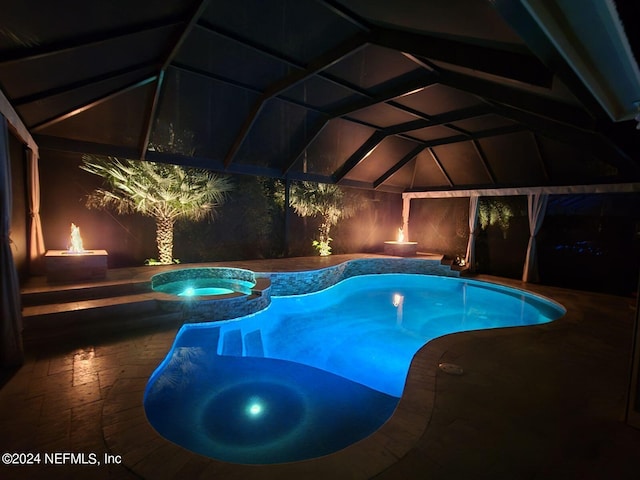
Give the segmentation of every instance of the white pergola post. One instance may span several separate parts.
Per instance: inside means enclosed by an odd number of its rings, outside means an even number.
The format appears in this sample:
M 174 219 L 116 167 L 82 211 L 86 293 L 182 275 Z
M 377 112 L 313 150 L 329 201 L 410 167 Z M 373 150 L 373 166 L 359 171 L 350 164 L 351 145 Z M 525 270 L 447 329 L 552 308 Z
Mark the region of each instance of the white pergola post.
M 476 193 L 476 195 L 471 195 L 469 201 L 469 236 L 466 254 L 465 258 L 465 262 L 471 272 L 475 270 L 475 245 L 478 229 L 478 219 L 479 197 Z
M 409 241 L 409 224 L 410 202 L 410 198 L 403 197 L 403 206 L 402 213 L 403 223 L 402 228 L 404 236 L 405 241 Z

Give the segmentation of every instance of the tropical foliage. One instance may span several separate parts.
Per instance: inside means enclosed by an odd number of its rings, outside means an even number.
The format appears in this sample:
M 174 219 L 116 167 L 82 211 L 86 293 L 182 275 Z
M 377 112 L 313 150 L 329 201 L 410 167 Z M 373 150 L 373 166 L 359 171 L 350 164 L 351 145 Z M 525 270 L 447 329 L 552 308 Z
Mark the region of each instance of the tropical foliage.
M 86 203 L 87 208 L 104 209 L 111 209 L 120 214 L 137 213 L 154 218 L 156 225 L 156 240 L 160 264 L 173 264 L 173 231 L 176 220 L 181 219 L 197 221 L 212 217 L 215 209 L 225 201 L 227 193 L 233 188 L 228 177 L 215 175 L 206 170 L 145 161 L 123 160 L 113 157 L 84 155 L 81 168 L 88 172 L 102 177 L 105 183 L 103 187 L 96 189 L 87 196 Z
M 510 220 L 514 215 L 512 208 L 508 204 L 501 200 L 490 198 L 487 199 L 481 198 L 479 205 L 479 221 L 480 225 L 483 230 L 489 226 L 498 225 L 502 231 L 504 237 L 505 239 L 509 228 Z
M 318 251 L 321 256 L 331 255 L 331 243 L 330 231 L 332 227 L 338 223 L 340 219 L 349 218 L 355 214 L 356 208 L 354 202 L 348 202 L 342 189 L 336 185 L 303 181 L 291 184 L 290 205 L 300 217 L 320 217 L 319 238 L 313 241 L 313 245 Z

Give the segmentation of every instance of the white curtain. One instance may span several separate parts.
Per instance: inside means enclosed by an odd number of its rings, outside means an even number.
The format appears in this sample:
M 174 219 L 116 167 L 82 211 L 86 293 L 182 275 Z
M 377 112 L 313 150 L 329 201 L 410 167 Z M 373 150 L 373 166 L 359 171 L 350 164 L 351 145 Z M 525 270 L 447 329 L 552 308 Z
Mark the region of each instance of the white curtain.
M 544 194 L 528 194 L 528 213 L 530 236 L 523 272 L 522 280 L 526 282 L 538 280 L 536 237 L 542 225 L 548 201 L 548 195 Z
M 12 202 L 10 161 L 8 151 L 8 138 L 7 123 L 5 117 L 0 114 L 0 252 L 0 305 L 2 336 L 0 340 L 0 367 L 12 367 L 21 365 L 24 360 L 22 341 L 22 321 L 20 297 L 18 278 L 11 249 L 10 231 Z
M 478 216 L 479 196 L 477 195 L 470 196 L 469 211 L 469 237 L 465 261 L 470 271 L 475 270 L 475 246 L 478 230 Z
M 28 148 L 27 151 L 29 190 L 30 228 L 29 258 L 30 262 L 30 272 L 35 275 L 44 273 L 44 256 L 46 252 L 43 236 L 40 214 L 40 196 L 39 161 L 37 149 Z

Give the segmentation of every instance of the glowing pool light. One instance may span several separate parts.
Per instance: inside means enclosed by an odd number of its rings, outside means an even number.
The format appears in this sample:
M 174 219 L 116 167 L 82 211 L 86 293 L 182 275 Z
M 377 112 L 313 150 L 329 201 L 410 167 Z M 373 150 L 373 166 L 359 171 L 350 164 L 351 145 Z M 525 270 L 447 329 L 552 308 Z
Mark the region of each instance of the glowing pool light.
M 222 295 L 234 293 L 234 290 L 230 288 L 210 287 L 206 287 L 198 288 L 188 287 L 177 295 L 182 297 L 205 296 L 218 295 Z
M 194 296 L 195 292 L 195 291 L 192 287 L 188 287 L 179 295 L 184 296 Z
M 263 406 L 260 402 L 259 400 L 252 400 L 248 406 L 247 410 L 248 414 L 252 417 L 256 417 L 260 415 L 263 411 Z

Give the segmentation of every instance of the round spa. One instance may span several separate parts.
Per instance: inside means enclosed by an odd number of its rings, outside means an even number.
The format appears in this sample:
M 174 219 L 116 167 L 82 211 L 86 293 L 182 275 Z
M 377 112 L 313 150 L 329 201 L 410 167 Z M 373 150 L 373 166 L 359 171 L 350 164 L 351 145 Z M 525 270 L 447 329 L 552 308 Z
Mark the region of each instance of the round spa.
M 154 275 L 151 280 L 151 288 L 157 295 L 157 299 L 168 311 L 182 311 L 184 322 L 203 322 L 230 319 L 254 313 L 266 307 L 270 301 L 269 289 L 271 284 L 267 278 L 256 278 L 254 272 L 244 269 L 220 267 L 196 267 L 169 271 Z

